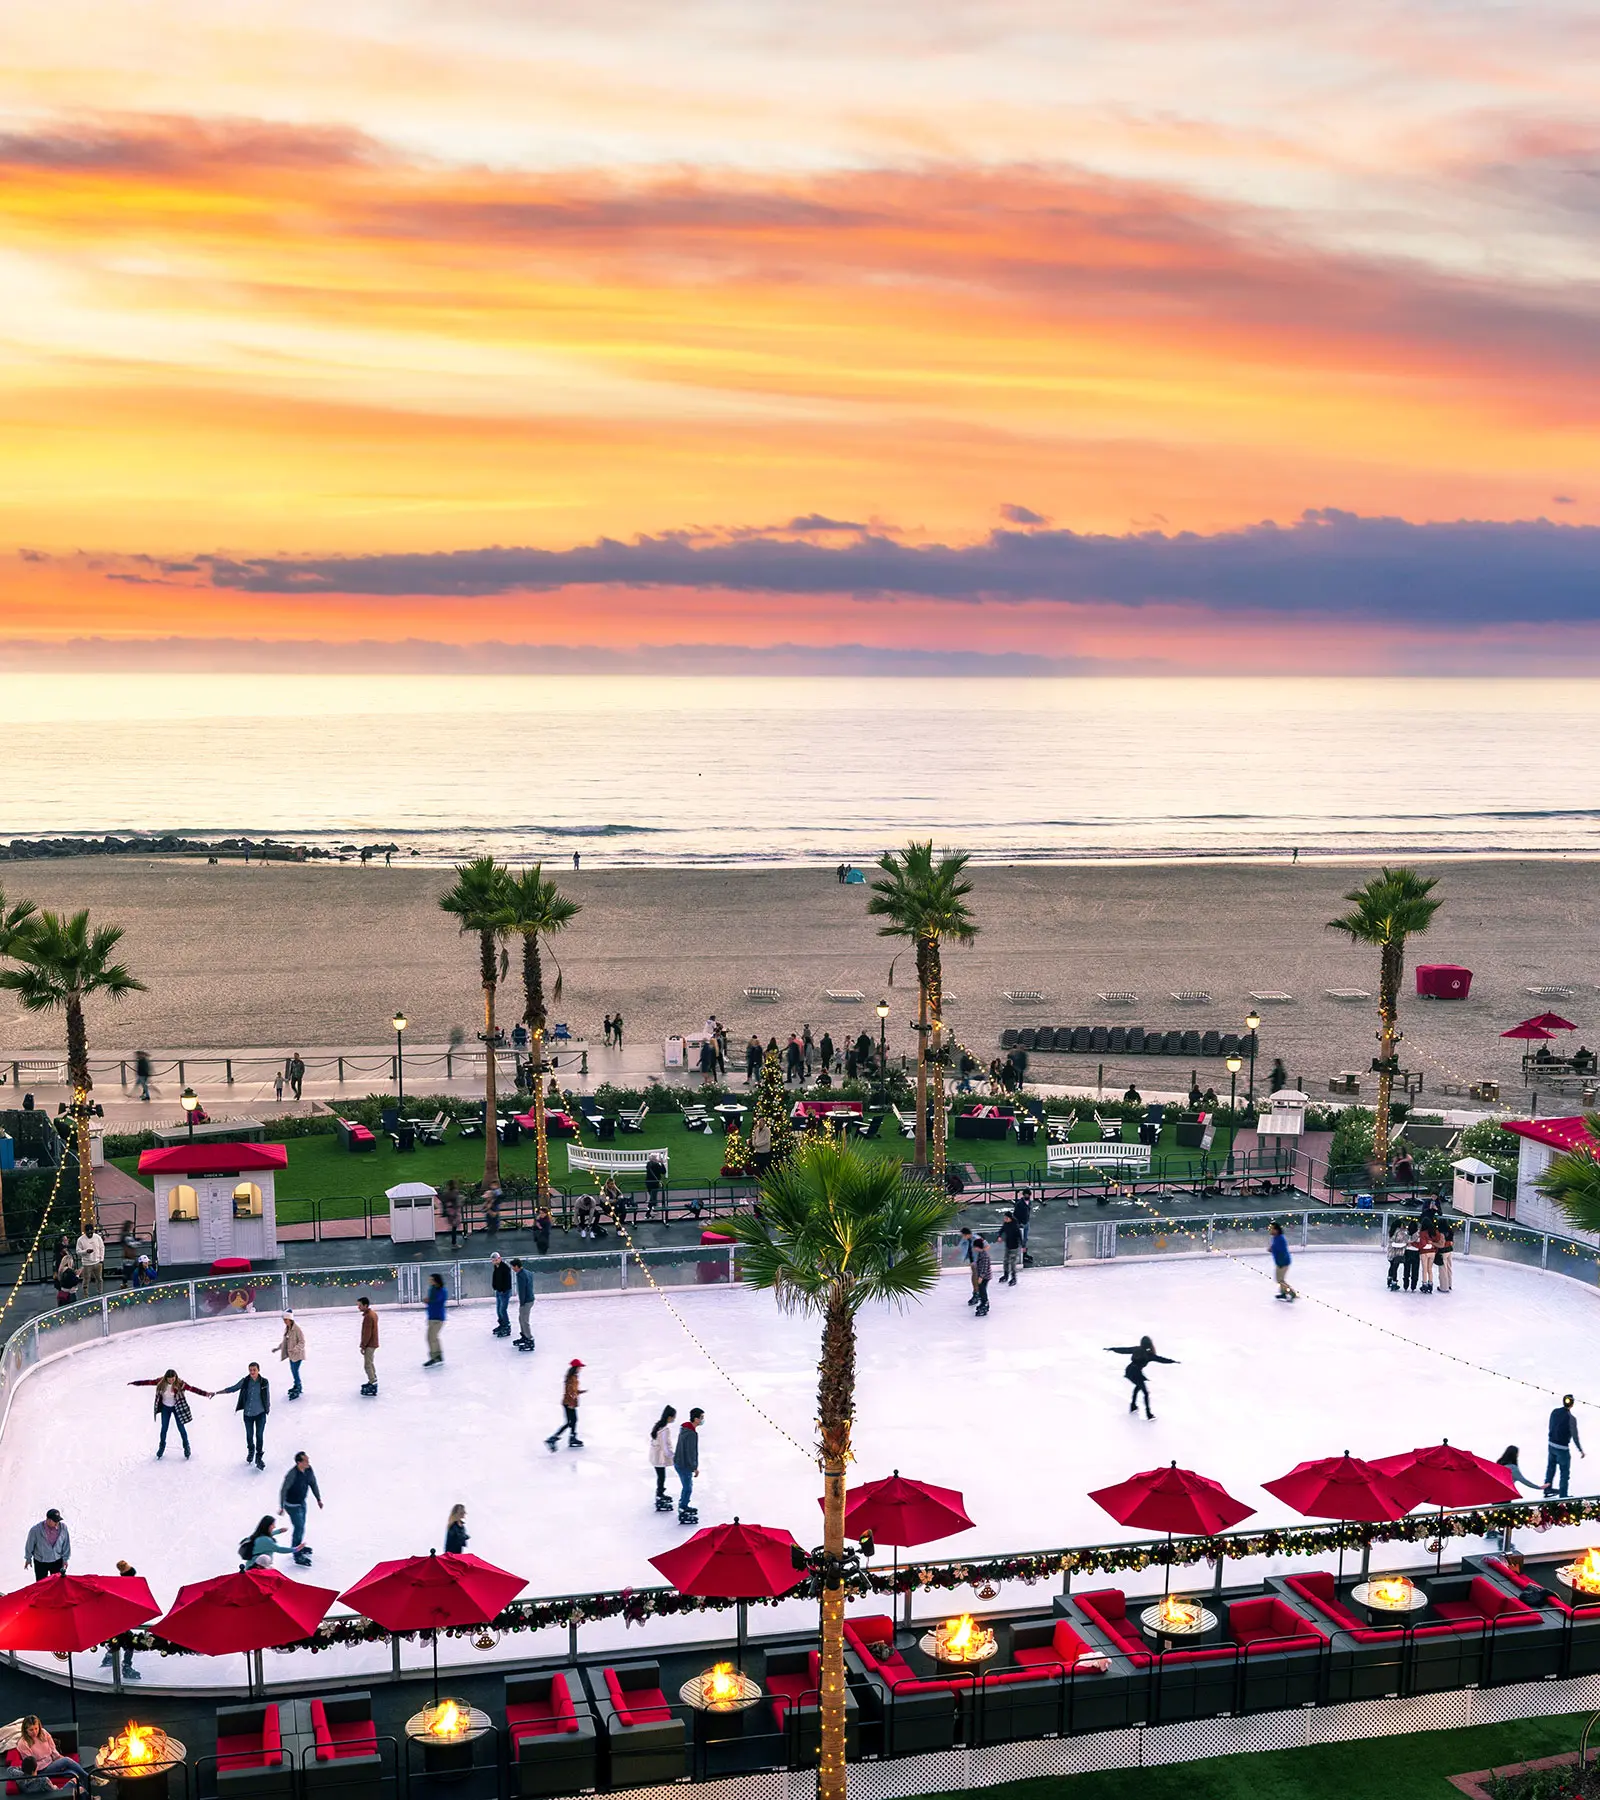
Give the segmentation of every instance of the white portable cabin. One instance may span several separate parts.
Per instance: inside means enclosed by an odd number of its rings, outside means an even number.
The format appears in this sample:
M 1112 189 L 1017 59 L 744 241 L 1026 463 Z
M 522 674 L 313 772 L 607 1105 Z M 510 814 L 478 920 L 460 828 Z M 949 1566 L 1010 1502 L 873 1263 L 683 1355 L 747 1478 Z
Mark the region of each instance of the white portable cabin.
M 147 1150 L 140 1156 L 139 1171 L 154 1178 L 157 1261 L 161 1265 L 208 1265 L 221 1258 L 242 1257 L 254 1262 L 275 1260 L 279 1254 L 276 1236 L 274 1180 L 276 1173 L 287 1166 L 287 1151 L 283 1145 L 206 1141 Z
M 1534 1229 L 1559 1232 L 1588 1243 L 1600 1243 L 1600 1237 L 1575 1227 L 1554 1203 L 1538 1191 L 1537 1182 L 1558 1154 L 1586 1148 L 1600 1154 L 1589 1136 L 1582 1116 L 1502 1121 L 1502 1129 L 1519 1138 L 1516 1208 L 1516 1222 Z

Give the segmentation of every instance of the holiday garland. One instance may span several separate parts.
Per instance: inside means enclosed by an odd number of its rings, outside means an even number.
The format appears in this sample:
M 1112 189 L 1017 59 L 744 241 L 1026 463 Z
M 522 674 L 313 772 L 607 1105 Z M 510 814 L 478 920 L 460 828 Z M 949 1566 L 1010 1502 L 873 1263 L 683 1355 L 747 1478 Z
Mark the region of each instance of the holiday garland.
M 1539 1531 L 1600 1521 L 1600 1497 L 1538 1500 L 1406 1517 L 1392 1522 L 1277 1527 L 1259 1531 L 1018 1554 L 930 1564 L 903 1564 L 893 1571 L 864 1570 L 845 1581 L 848 1597 L 950 1591 L 969 1586 L 988 1599 L 1003 1582 L 1030 1585 L 1060 1576 L 1104 1576 L 1254 1557 L 1304 1556 L 1365 1550 L 1371 1543 L 1419 1543 L 1528 1529 Z M 700 1612 L 724 1612 L 741 1603 L 733 1599 L 688 1595 L 671 1588 L 632 1588 L 552 1599 L 514 1601 L 489 1623 L 446 1628 L 443 1637 L 474 1639 L 486 1630 L 502 1635 L 622 1618 L 629 1625 Z M 426 1641 L 427 1632 L 391 1633 L 362 1616 L 325 1620 L 310 1637 L 282 1647 L 285 1651 L 319 1652 L 336 1646 L 384 1641 L 394 1636 Z M 126 1633 L 116 1641 L 133 1650 L 170 1655 L 199 1654 L 168 1643 L 147 1629 Z M 780 1597 L 748 1599 L 750 1607 L 821 1598 L 814 1575 Z

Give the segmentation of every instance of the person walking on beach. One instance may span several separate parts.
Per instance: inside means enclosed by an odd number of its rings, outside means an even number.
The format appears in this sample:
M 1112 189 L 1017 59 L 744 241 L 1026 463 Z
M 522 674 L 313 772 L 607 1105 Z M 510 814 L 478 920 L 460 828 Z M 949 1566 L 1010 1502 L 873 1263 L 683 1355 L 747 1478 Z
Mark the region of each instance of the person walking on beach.
M 1581 1458 L 1585 1456 L 1573 1410 L 1574 1396 L 1567 1393 L 1559 1406 L 1550 1413 L 1548 1433 L 1548 1456 L 1543 1491 L 1545 1497 L 1552 1497 L 1556 1492 L 1555 1482 L 1559 1476 L 1559 1497 L 1567 1498 L 1571 1471 L 1571 1450 L 1576 1447 Z
M 572 862 L 574 871 L 580 870 L 581 866 L 581 852 L 575 849 L 572 856 Z
M 976 1298 L 975 1317 L 987 1316 L 989 1309 L 988 1288 L 992 1270 L 991 1259 L 985 1238 L 980 1235 L 973 1238 L 973 1281 Z
M 1146 1374 L 1147 1367 L 1152 1363 L 1176 1366 L 1176 1360 L 1157 1355 L 1150 1336 L 1143 1336 L 1137 1346 L 1107 1347 L 1107 1352 L 1130 1357 L 1123 1376 L 1132 1384 L 1129 1406 L 1130 1415 L 1136 1413 L 1139 1400 L 1143 1398 L 1147 1420 L 1153 1420 Z
M 564 1377 L 561 1402 L 565 1415 L 563 1424 L 545 1441 L 548 1449 L 554 1453 L 564 1432 L 569 1435 L 569 1448 L 585 1447 L 577 1434 L 579 1399 L 584 1390 L 579 1384 L 579 1371 L 585 1366 L 580 1359 L 572 1359 Z
M 785 1048 L 785 1083 L 801 1080 L 803 1075 L 803 1063 L 799 1040 L 792 1032 Z
M 1292 1258 L 1282 1224 L 1274 1220 L 1269 1229 L 1269 1253 L 1274 1266 L 1274 1273 L 1278 1291 L 1274 1297 L 1292 1302 L 1298 1297 L 1296 1291 L 1289 1281 L 1289 1274 Z
M 41 1581 L 52 1575 L 65 1574 L 71 1555 L 70 1533 L 58 1509 L 50 1508 L 43 1519 L 30 1528 L 24 1545 L 24 1564 L 32 1566 L 35 1581 Z
M 306 1345 L 303 1331 L 294 1318 L 292 1310 L 285 1310 L 283 1317 L 284 1332 L 277 1349 L 278 1358 L 288 1361 L 291 1383 L 286 1396 L 290 1400 L 295 1400 L 302 1395 L 301 1368 L 306 1355 Z
M 604 1015 L 603 1024 L 603 1043 L 605 1048 L 610 1048 L 612 1041 L 612 1017 L 609 1011 Z
M 147 1052 L 141 1049 L 135 1055 L 135 1087 L 141 1100 L 148 1103 L 151 1099 L 150 1086 L 152 1069 L 151 1060 Z
M 379 1319 L 368 1296 L 358 1296 L 357 1304 L 360 1323 L 358 1348 L 361 1354 L 365 1379 L 360 1391 L 365 1397 L 376 1397 L 378 1386 L 375 1358 L 379 1345 Z
M 89 1229 L 80 1232 L 75 1245 L 77 1259 L 81 1269 L 84 1296 L 102 1294 L 104 1290 L 105 1241 L 96 1224 Z
M 491 1287 L 495 1305 L 497 1322 L 493 1332 L 496 1337 L 510 1337 L 509 1309 L 514 1282 L 511 1267 L 503 1259 L 500 1252 L 494 1251 L 491 1257 Z
M 307 1451 L 296 1452 L 290 1471 L 286 1473 L 280 1486 L 279 1502 L 280 1514 L 288 1517 L 292 1526 L 291 1550 L 299 1550 L 304 1541 L 308 1496 L 315 1499 L 320 1511 L 324 1508 L 319 1487 Z
M 251 1361 L 245 1376 L 218 1393 L 237 1393 L 236 1411 L 243 1416 L 247 1448 L 246 1463 L 253 1463 L 257 1469 L 264 1470 L 264 1431 L 271 1404 L 269 1381 L 262 1374 L 258 1363 Z
M 286 1071 L 294 1100 L 298 1102 L 302 1097 L 302 1089 L 305 1072 L 305 1064 L 298 1051 L 292 1054 L 286 1066 Z
M 192 1454 L 186 1427 L 193 1419 L 187 1396 L 191 1393 L 214 1398 L 214 1393 L 184 1382 L 170 1367 L 161 1377 L 133 1381 L 127 1385 L 155 1388 L 154 1415 L 161 1427 L 156 1455 L 158 1460 L 164 1456 L 170 1424 L 176 1423 L 186 1460 Z
M 1016 1286 L 1017 1282 L 1017 1270 L 1023 1242 L 1021 1229 L 1016 1220 L 1014 1212 L 1008 1211 L 1004 1214 L 999 1234 L 1003 1250 L 1002 1275 L 1002 1285 Z
M 448 1516 L 444 1547 L 447 1554 L 463 1554 L 470 1539 L 465 1525 L 466 1509 L 463 1503 L 456 1503 L 452 1507 Z
M 425 1296 L 428 1355 L 423 1367 L 439 1366 L 443 1361 L 441 1336 L 446 1317 L 448 1295 L 443 1276 L 435 1270 L 430 1276 L 428 1289 Z
M 694 1482 L 699 1470 L 699 1430 L 704 1417 L 703 1408 L 693 1408 L 679 1434 L 673 1453 L 673 1465 L 680 1482 L 678 1521 L 680 1525 L 698 1525 L 698 1512 L 691 1504 Z
M 518 1333 L 515 1341 L 518 1351 L 531 1352 L 536 1348 L 531 1328 L 531 1318 L 535 1298 L 533 1278 L 530 1271 L 525 1267 L 521 1258 L 512 1258 L 511 1264 L 518 1306 Z
M 666 1491 L 667 1470 L 673 1467 L 676 1436 L 672 1425 L 677 1416 L 675 1407 L 667 1404 L 650 1432 L 648 1459 L 655 1476 L 655 1511 L 660 1512 L 672 1512 L 673 1504 Z

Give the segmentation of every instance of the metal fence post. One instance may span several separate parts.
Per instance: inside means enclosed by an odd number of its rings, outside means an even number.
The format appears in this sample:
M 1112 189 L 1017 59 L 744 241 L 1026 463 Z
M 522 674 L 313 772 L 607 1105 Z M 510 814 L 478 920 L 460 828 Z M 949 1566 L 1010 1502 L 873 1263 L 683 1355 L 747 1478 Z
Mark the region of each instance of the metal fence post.
M 99 1303 L 102 1327 L 102 1337 L 109 1336 L 109 1311 L 107 1298 L 102 1294 Z
M 225 1076 L 226 1084 L 231 1086 L 234 1082 L 232 1058 L 230 1057 L 225 1059 Z
M 619 1264 L 619 1285 L 621 1289 L 626 1290 L 629 1284 L 629 1258 L 627 1250 L 618 1252 Z
M 1301 1248 L 1304 1249 L 1309 1247 L 1310 1215 L 1309 1211 L 1304 1211 L 1302 1215 L 1302 1225 Z
M 287 1275 L 286 1271 L 280 1271 L 279 1275 L 281 1299 L 281 1309 L 285 1312 L 289 1312 L 289 1292 Z
M 1541 1238 L 1541 1269 L 1548 1268 L 1549 1238 L 1548 1233 L 1542 1233 Z
M 1463 1232 L 1463 1239 L 1460 1252 L 1464 1255 L 1470 1254 L 1472 1219 L 1468 1217 L 1462 1220 Z
M 192 1323 L 197 1317 L 197 1296 L 196 1283 L 191 1279 L 187 1284 L 189 1311 L 189 1317 Z

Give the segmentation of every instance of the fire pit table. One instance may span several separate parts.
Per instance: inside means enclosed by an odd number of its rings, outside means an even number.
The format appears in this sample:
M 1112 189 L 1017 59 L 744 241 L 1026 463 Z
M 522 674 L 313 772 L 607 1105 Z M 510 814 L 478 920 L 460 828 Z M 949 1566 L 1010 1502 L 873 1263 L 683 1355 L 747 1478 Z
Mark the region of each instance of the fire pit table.
M 1355 1584 L 1350 1591 L 1351 1600 L 1365 1611 L 1370 1626 L 1376 1628 L 1408 1628 L 1418 1623 L 1418 1617 L 1429 1605 L 1428 1597 L 1420 1586 L 1404 1576 L 1372 1578 Z
M 1570 1606 L 1592 1605 L 1600 1594 L 1600 1550 L 1591 1548 L 1554 1571 L 1555 1580 Z
M 969 1613 L 940 1624 L 920 1637 L 919 1647 L 943 1669 L 970 1669 L 984 1664 L 998 1653 L 998 1641 L 993 1631 L 976 1623 Z
M 1176 1649 L 1194 1648 L 1218 1629 L 1218 1616 L 1200 1602 L 1169 1595 L 1162 1600 L 1143 1609 L 1139 1620 L 1142 1630 L 1155 1641 L 1163 1653 Z
M 683 1682 L 679 1691 L 679 1699 L 695 1713 L 695 1739 L 702 1743 L 743 1736 L 745 1715 L 764 1698 L 762 1686 L 726 1661 Z
M 124 1731 L 116 1734 L 97 1751 L 91 1779 L 115 1792 L 120 1800 L 168 1800 L 171 1771 L 184 1765 L 187 1745 L 158 1727 L 139 1726 L 131 1722 Z
M 405 1729 L 408 1741 L 421 1747 L 423 1772 L 431 1776 L 464 1775 L 473 1767 L 475 1741 L 492 1728 L 492 1721 L 487 1713 L 466 1703 L 445 1699 L 422 1709 L 407 1719 Z

